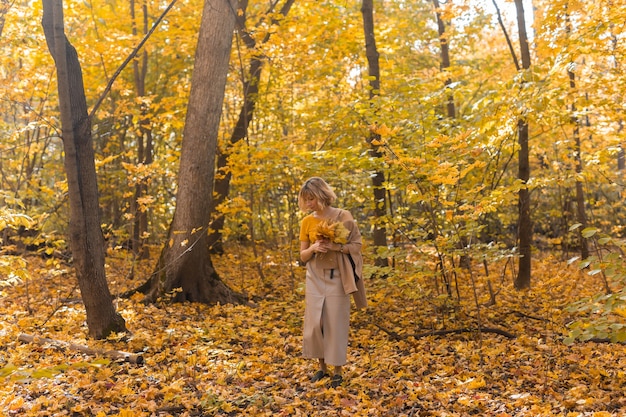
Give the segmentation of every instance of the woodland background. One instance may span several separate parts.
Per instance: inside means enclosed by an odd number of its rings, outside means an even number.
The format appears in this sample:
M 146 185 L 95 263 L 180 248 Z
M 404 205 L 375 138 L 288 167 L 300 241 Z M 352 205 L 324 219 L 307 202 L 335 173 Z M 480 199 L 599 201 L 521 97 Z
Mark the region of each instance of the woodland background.
M 109 288 L 130 332 L 98 340 L 89 337 L 68 243 L 68 183 L 64 172 L 56 72 L 41 29 L 42 3 L 0 0 L 0 155 L 2 254 L 0 258 L 0 379 L 0 412 L 9 415 L 502 415 L 624 415 L 626 382 L 624 262 L 624 69 L 626 2 L 522 1 L 374 1 L 375 35 L 381 76 L 370 76 L 361 10 L 365 2 L 296 0 L 286 14 L 280 12 L 283 2 L 250 2 L 234 37 L 218 139 L 217 181 L 229 177 L 230 189 L 211 214 L 225 222 L 210 252 L 219 276 L 232 288 L 248 297 L 250 305 L 175 303 L 176 290 L 148 303 L 134 290 L 155 272 L 175 208 L 181 148 L 202 3 L 177 0 L 129 65 L 115 74 L 169 4 L 158 2 L 64 2 L 66 34 L 78 52 L 89 109 L 97 108 L 91 121 Z M 370 308 L 354 314 L 346 385 L 337 390 L 307 383 L 315 365 L 299 359 L 304 270 L 297 264 L 299 220 L 296 196 L 302 181 L 313 174 L 326 178 L 340 195 L 338 204 L 355 214 L 364 235 Z M 86 353 L 52 343 L 23 343 L 18 335 L 30 334 L 93 347 L 103 352 L 113 349 L 144 355 L 143 366 Z M 528 285 L 519 285 L 520 257 L 519 233 L 527 225 L 532 231 L 532 272 Z M 525 5 L 531 65 L 520 64 L 519 4 Z M 520 178 L 520 126 L 528 128 L 529 179 Z M 253 96 L 255 109 L 244 135 L 235 136 L 241 108 Z M 528 193 L 531 221 L 520 222 L 519 197 Z M 386 244 L 374 241 L 382 229 Z M 382 177 L 382 189 L 371 181 Z

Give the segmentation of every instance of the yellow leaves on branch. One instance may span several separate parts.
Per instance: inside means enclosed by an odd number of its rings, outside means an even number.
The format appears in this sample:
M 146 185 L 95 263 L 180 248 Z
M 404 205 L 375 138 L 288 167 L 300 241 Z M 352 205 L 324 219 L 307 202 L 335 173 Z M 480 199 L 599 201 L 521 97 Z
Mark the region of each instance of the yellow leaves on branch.
M 346 244 L 348 240 L 349 232 L 345 227 L 342 222 L 334 222 L 327 220 L 325 220 L 318 224 L 316 233 L 318 239 L 327 239 L 332 242 L 342 244 Z
M 103 167 L 112 162 L 120 156 L 118 155 L 111 155 L 109 156 L 108 156 L 103 159 L 97 159 L 95 160 L 96 168 L 100 168 Z
M 386 141 L 385 141 L 381 139 L 374 139 L 369 143 L 374 146 L 382 146 L 386 145 Z
M 22 226 L 23 227 L 28 228 L 32 227 L 33 223 L 32 218 L 24 214 L 16 212 L 5 207 L 0 208 L 0 230 L 5 230 L 3 229 L 10 228 L 17 229 Z
M 142 197 L 137 198 L 138 210 L 141 212 L 146 212 L 151 205 L 155 202 L 155 198 L 153 196 L 147 195 Z
M 460 177 L 457 167 L 452 164 L 448 162 L 443 162 L 437 166 L 436 170 L 433 174 L 428 177 L 430 181 L 434 184 L 439 185 L 455 185 Z
M 134 185 L 144 183 L 148 183 L 155 171 L 155 166 L 148 164 L 138 163 L 140 164 L 134 164 L 122 162 L 122 167 L 127 171 L 128 175 L 128 181 L 129 185 Z M 104 159 L 102 164 L 107 163 L 112 161 L 111 157 Z
M 395 135 L 399 131 L 398 127 L 390 128 L 385 124 L 374 124 L 369 126 L 369 130 L 373 133 L 380 136 L 385 136 L 387 137 Z M 373 146 L 374 145 L 380 146 L 385 144 L 385 142 L 381 140 L 376 140 L 372 141 Z M 377 141 L 379 143 L 373 143 Z

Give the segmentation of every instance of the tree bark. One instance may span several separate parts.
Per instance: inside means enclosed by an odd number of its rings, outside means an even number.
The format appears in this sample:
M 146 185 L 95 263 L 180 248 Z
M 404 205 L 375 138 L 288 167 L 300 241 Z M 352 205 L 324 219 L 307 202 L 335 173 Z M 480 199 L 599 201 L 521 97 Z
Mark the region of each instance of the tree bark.
M 27 343 L 35 343 L 35 344 L 52 346 L 63 351 L 67 349 L 80 352 L 88 355 L 97 356 L 102 356 L 135 364 L 140 365 L 144 363 L 144 359 L 142 354 L 135 354 L 128 352 L 113 350 L 107 350 L 92 348 L 88 346 L 78 344 L 71 342 L 64 341 L 41 337 L 22 333 L 18 336 L 18 340 Z
M 361 9 L 363 20 L 363 25 L 365 37 L 365 43 L 366 55 L 368 63 L 368 73 L 370 77 L 370 100 L 374 99 L 380 92 L 380 78 L 379 55 L 375 41 L 373 11 L 373 0 L 363 0 Z M 386 192 L 384 186 L 384 172 L 378 168 L 372 177 L 372 181 L 375 205 L 374 209 L 375 221 L 373 233 L 373 241 L 376 248 L 387 249 L 387 231 L 384 225 L 381 226 L 380 221 L 385 217 L 387 209 L 387 203 Z M 370 156 L 376 161 L 381 161 L 383 156 L 377 144 L 381 136 L 372 132 L 367 140 L 370 146 Z M 387 257 L 377 257 L 375 260 L 375 266 L 384 267 L 388 266 L 388 261 Z
M 148 191 L 148 178 L 139 177 L 135 186 L 135 192 L 131 206 L 131 211 L 134 217 L 133 222 L 133 230 L 131 240 L 131 247 L 134 254 L 140 259 L 146 259 L 150 256 L 147 248 L 144 244 L 144 236 L 147 232 L 148 226 L 148 210 L 140 203 L 140 199 L 146 196 Z M 150 128 L 151 123 L 148 113 L 148 109 L 146 104 L 142 103 L 140 112 L 141 116 L 139 123 L 139 135 L 137 135 L 137 164 L 149 166 L 153 160 L 152 132 Z M 145 83 L 148 65 L 148 52 L 144 49 L 142 53 L 141 62 L 137 59 L 133 61 L 133 67 L 135 86 L 138 98 L 145 97 Z M 148 14 L 147 5 L 144 3 L 141 8 L 143 17 L 143 31 L 144 37 L 148 32 Z M 136 36 L 138 32 L 136 21 L 135 0 L 131 0 L 130 4 L 133 23 L 132 32 Z
M 8 12 L 10 8 L 12 3 L 8 0 L 0 0 L 0 39 L 2 36 L 3 30 L 6 19 L 6 15 Z
M 152 302 L 174 289 L 180 289 L 174 300 L 208 303 L 239 303 L 245 301 L 245 297 L 236 293 L 221 281 L 213 266 L 208 247 L 208 228 L 210 221 L 214 187 L 214 174 L 218 132 L 221 115 L 233 35 L 238 5 L 236 0 L 205 0 L 191 82 L 191 88 L 183 136 L 175 213 L 156 270 L 149 281 L 145 292 L 147 301 Z
M 531 260 L 532 224 L 530 212 L 530 193 L 527 187 L 530 176 L 529 149 L 529 126 L 527 121 L 522 116 L 518 121 L 519 163 L 518 177 L 523 184 L 518 195 L 518 206 L 519 212 L 518 227 L 519 249 L 519 263 L 518 274 L 515 280 L 514 284 L 517 289 L 529 288 L 531 281 Z M 528 38 L 526 28 L 523 4 L 523 0 L 515 0 L 517 15 L 522 66 L 523 70 L 528 70 L 531 64 Z
M 520 68 L 518 59 L 514 49 L 513 43 L 507 31 L 501 14 L 500 9 L 496 1 L 497 0 L 492 0 L 492 4 L 493 4 L 496 11 L 497 16 L 499 24 L 502 30 L 506 40 L 508 48 L 512 56 L 514 63 L 515 67 L 519 72 Z
M 574 148 L 574 158 L 576 166 L 575 168 L 577 175 L 575 186 L 576 193 L 577 213 L 577 220 L 582 226 L 577 231 L 580 244 L 580 250 L 582 259 L 587 259 L 590 254 L 587 239 L 583 237 L 582 232 L 587 226 L 587 219 L 585 207 L 585 198 L 582 180 L 580 178 L 583 171 L 582 152 L 580 132 L 580 124 L 579 119 L 576 115 L 576 105 L 573 101 L 570 108 L 571 112 L 571 122 L 573 126 Z M 575 91 L 576 85 L 576 80 L 575 73 L 570 69 L 568 69 L 568 75 L 570 82 L 570 88 Z M 566 16 L 566 32 L 569 36 L 571 32 L 571 25 L 569 16 Z
M 90 119 L 88 115 L 81 68 L 76 50 L 68 41 L 64 32 L 62 0 L 43 0 L 43 15 L 42 24 L 48 47 L 56 65 L 63 141 L 65 156 L 64 164 L 67 176 L 70 211 L 69 229 L 70 233 L 70 246 L 83 302 L 85 306 L 89 333 L 93 338 L 104 338 L 113 332 L 121 332 L 126 330 L 124 320 L 115 310 L 106 280 L 104 265 L 105 249 L 100 220 L 97 181 Z
M 626 152 L 623 145 L 621 143 L 619 146 L 617 160 L 617 169 L 620 173 L 626 169 Z M 618 135 L 622 133 L 624 129 L 624 124 L 623 120 L 619 120 L 619 127 L 617 131 Z
M 445 32 L 445 23 L 442 19 L 439 11 L 440 5 L 439 0 L 432 0 L 436 11 L 436 15 L 441 51 L 440 49 L 441 63 L 441 71 L 445 73 L 450 66 L 449 44 Z M 456 116 L 456 112 L 453 95 L 449 93 L 447 100 L 446 107 L 447 117 L 453 120 Z M 449 86 L 452 82 L 450 78 L 447 78 L 445 82 L 445 86 Z
M 215 181 L 214 200 L 211 212 L 215 214 L 215 207 L 219 206 L 229 196 L 232 173 L 226 169 L 231 148 L 247 136 L 249 125 L 252 119 L 258 97 L 259 81 L 265 58 L 258 52 L 250 60 L 247 74 L 249 78 L 243 82 L 244 102 L 240 111 L 238 119 L 229 141 L 222 151 L 218 149 L 217 162 L 217 169 L 220 174 Z M 225 221 L 225 215 L 218 213 L 212 222 L 209 233 L 209 247 L 212 253 L 223 253 L 222 231 Z M 244 7 L 243 13 L 239 18 L 240 33 L 247 47 L 251 50 L 256 50 L 256 41 L 245 29 L 246 16 Z M 295 0 L 287 0 L 281 9 L 280 14 L 286 16 Z M 261 42 L 266 43 L 270 38 L 272 32 L 268 32 Z M 275 19 L 274 24 L 280 24 Z
M 446 33 L 446 28 L 445 23 L 441 16 L 439 0 L 433 0 L 433 4 L 435 8 L 439 39 L 440 41 L 440 59 L 441 57 L 440 68 L 442 73 L 446 73 L 451 66 L 449 44 Z M 456 118 L 456 110 L 453 93 L 449 93 L 446 102 L 446 115 L 448 122 L 447 130 L 451 130 L 449 128 L 452 123 L 452 120 Z M 459 264 L 466 269 L 470 269 L 470 259 L 466 254 L 462 254 L 459 260 Z M 468 238 L 460 233 L 458 235 L 459 242 L 457 247 L 460 249 L 467 247 Z M 452 82 L 451 78 L 447 77 L 444 83 L 447 88 Z M 442 274 L 444 270 L 443 263 L 442 266 Z

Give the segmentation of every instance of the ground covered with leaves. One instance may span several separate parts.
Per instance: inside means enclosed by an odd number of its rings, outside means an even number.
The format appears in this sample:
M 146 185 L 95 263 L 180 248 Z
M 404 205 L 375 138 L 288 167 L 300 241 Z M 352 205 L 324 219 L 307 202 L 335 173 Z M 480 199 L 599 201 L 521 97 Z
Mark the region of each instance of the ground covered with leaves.
M 261 279 L 256 268 L 230 255 L 214 259 L 221 275 L 231 286 L 255 296 L 255 306 L 171 304 L 164 300 L 154 305 L 144 305 L 140 296 L 115 299 L 131 333 L 103 341 L 87 340 L 84 313 L 71 267 L 54 260 L 27 258 L 28 279 L 0 291 L 0 416 L 405 416 L 626 416 L 626 346 L 617 344 L 589 342 L 565 345 L 566 324 L 575 318 L 565 306 L 602 288 L 594 278 L 551 256 L 534 262 L 533 289 L 516 292 L 509 276 L 491 275 L 491 295 L 483 271 L 474 272 L 475 287 L 467 274 L 459 273 L 453 302 L 438 295 L 432 276 L 400 269 L 386 278 L 368 278 L 367 285 L 370 305 L 366 311 L 353 311 L 349 355 L 342 386 L 333 390 L 327 380 L 311 384 L 308 379 L 316 370 L 316 363 L 301 358 L 304 270 L 294 266 L 292 270 L 266 262 Z M 108 258 L 107 271 L 112 293 L 121 293 L 144 280 L 153 263 L 135 264 L 131 275 L 129 258 L 118 253 Z M 111 349 L 143 355 L 144 363 L 138 365 L 100 355 L 90 355 L 55 343 L 26 343 L 19 340 L 21 334 L 40 336 L 107 351 Z M 485 331 L 476 331 L 479 322 Z

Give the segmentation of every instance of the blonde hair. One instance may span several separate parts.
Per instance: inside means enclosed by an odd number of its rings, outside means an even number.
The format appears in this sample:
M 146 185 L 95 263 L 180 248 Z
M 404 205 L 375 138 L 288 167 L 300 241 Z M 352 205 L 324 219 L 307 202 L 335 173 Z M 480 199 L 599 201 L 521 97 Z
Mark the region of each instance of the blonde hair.
M 298 199 L 298 206 L 302 211 L 306 211 L 305 199 L 312 197 L 315 198 L 322 207 L 327 207 L 332 205 L 336 201 L 337 197 L 331 187 L 321 177 L 311 177 L 305 181 L 299 192 Z

